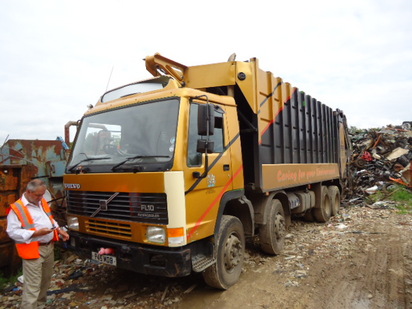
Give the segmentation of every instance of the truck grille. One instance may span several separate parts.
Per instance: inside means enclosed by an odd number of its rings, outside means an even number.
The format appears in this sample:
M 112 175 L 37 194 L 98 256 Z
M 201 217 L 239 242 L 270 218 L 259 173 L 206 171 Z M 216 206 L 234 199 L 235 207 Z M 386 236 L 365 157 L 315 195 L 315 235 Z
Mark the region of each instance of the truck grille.
M 135 222 L 162 224 L 168 224 L 168 216 L 167 209 L 166 194 L 150 193 L 119 193 L 116 195 L 112 192 L 77 191 L 68 191 L 67 198 L 67 205 L 68 213 L 91 217 L 94 214 L 93 218 L 130 221 Z M 107 202 L 107 210 L 101 209 L 100 205 L 105 204 L 103 203 Z
M 101 220 L 90 219 L 86 220 L 86 230 L 89 232 L 93 232 L 98 234 L 115 236 L 121 238 L 131 239 L 132 235 L 131 228 L 130 224 L 124 224 L 112 222 L 108 222 Z

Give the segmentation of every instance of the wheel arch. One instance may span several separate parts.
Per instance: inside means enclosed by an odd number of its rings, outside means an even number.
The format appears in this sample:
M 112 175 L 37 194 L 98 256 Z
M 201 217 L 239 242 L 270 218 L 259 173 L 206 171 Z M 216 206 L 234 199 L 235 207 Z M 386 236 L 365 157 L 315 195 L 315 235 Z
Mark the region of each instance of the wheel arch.
M 286 222 L 288 227 L 291 223 L 291 209 L 289 201 L 286 192 L 282 190 L 283 191 L 276 191 L 272 192 L 268 195 L 260 195 L 255 197 L 252 202 L 255 207 L 255 222 L 259 225 L 265 225 L 269 216 L 270 206 L 273 199 L 277 199 L 281 202 L 284 213 L 287 219 Z
M 219 211 L 214 231 L 215 235 L 218 231 L 223 215 L 230 215 L 238 218 L 242 223 L 244 230 L 245 236 L 254 236 L 254 215 L 253 206 L 250 200 L 246 198 L 244 194 L 244 190 L 237 190 L 235 191 L 230 191 L 225 193 L 222 198 L 220 204 Z

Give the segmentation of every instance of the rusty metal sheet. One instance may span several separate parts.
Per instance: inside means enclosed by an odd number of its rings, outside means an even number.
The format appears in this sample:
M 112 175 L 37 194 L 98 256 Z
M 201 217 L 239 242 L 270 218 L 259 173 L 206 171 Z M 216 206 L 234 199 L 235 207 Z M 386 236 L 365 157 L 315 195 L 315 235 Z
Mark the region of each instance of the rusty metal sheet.
M 66 161 L 56 161 L 54 162 L 50 161 L 46 163 L 46 167 L 47 173 L 50 177 L 60 177 L 64 175 L 65 168 L 66 164 Z
M 12 241 L 11 240 L 6 232 L 7 225 L 7 221 L 6 218 L 2 218 L 1 220 L 0 218 L 0 243 L 8 242 Z
M 18 197 L 17 193 L 11 192 L 7 193 L 3 192 L 0 192 L 0 217 L 4 217 L 7 216 L 7 210 L 9 207 L 9 205 L 16 201 L 18 198 Z
M 49 190 L 53 197 L 58 197 L 63 196 L 63 189 L 62 185 L 65 165 L 66 165 L 66 149 L 60 140 L 9 140 L 0 147 L 0 194 L 3 194 L 2 191 L 13 191 L 18 190 L 19 197 L 23 192 L 27 183 L 34 178 L 40 178 L 44 180 Z
M 17 190 L 19 186 L 19 176 L 21 169 L 17 167 L 0 166 L 0 191 Z
M 18 268 L 21 263 L 21 259 L 18 257 L 15 246 L 13 242 L 10 242 L 6 243 L 0 244 L 0 267 L 3 267 L 8 266 L 8 273 L 11 274 L 16 272 Z
M 13 165 L 17 164 L 22 165 L 34 165 L 37 169 L 37 176 L 51 176 L 47 166 L 54 162 L 64 162 L 66 161 L 64 148 L 61 141 L 57 140 L 8 140 L 0 149 L 0 165 Z M 62 174 L 54 176 L 64 176 Z

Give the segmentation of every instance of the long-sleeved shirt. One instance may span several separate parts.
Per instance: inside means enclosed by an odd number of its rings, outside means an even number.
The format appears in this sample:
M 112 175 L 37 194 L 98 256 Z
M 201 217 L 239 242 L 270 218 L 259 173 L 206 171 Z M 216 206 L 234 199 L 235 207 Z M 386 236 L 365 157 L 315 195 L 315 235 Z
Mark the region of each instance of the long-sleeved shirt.
M 36 231 L 22 228 L 22 225 L 15 212 L 12 209 L 7 216 L 7 229 L 6 231 L 10 238 L 17 242 L 22 243 L 29 243 L 34 241 L 38 241 L 41 243 L 46 243 L 50 242 L 53 238 L 53 232 L 40 236 L 36 237 L 32 237 L 32 234 Z M 37 205 L 30 203 L 23 194 L 21 198 L 23 203 L 27 208 L 33 219 L 35 229 L 58 227 L 58 223 L 53 219 L 53 224 L 41 206 L 41 202 Z

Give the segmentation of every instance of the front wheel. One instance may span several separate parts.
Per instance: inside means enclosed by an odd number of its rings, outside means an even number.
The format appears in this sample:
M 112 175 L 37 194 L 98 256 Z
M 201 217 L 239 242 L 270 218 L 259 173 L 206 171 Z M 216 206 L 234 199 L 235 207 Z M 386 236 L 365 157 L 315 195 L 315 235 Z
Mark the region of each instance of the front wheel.
M 224 215 L 220 224 L 218 233 L 216 236 L 215 246 L 216 254 L 216 263 L 206 269 L 203 273 L 203 278 L 208 285 L 215 288 L 226 290 L 238 281 L 241 273 L 244 261 L 245 241 L 243 226 L 240 220 L 234 216 Z

